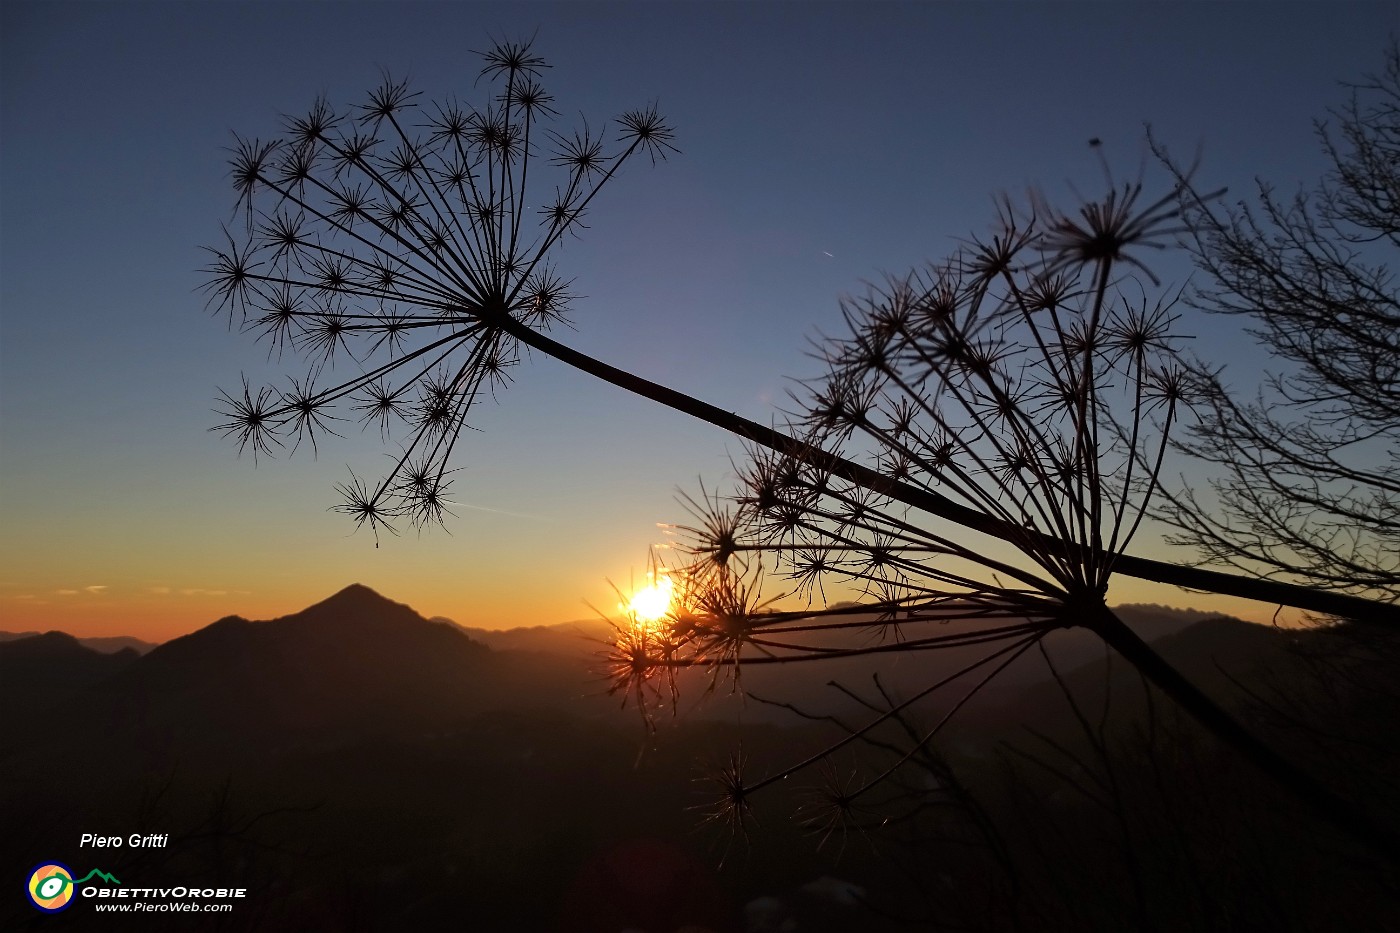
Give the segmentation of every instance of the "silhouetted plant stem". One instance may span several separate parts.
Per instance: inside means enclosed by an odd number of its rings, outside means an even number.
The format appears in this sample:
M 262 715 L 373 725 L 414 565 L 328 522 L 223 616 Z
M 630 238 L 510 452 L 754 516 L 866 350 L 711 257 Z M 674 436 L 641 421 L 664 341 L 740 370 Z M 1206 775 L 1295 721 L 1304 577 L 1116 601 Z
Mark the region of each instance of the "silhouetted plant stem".
M 1400 835 L 1356 810 L 1351 803 L 1337 796 L 1313 778 L 1279 755 L 1201 691 L 1161 657 L 1106 606 L 1100 604 L 1083 623 L 1189 714 L 1202 726 L 1307 805 L 1315 814 L 1352 837 L 1365 843 L 1376 853 L 1395 863 L 1400 863 Z
M 934 492 L 910 485 L 731 412 L 610 365 L 560 343 L 504 314 L 492 322 L 521 342 L 597 378 L 715 426 L 784 455 L 800 457 L 820 469 L 870 490 L 954 523 L 1005 540 L 1029 535 L 1046 540 L 1049 547 L 1062 549 L 1071 546 L 960 504 Z M 1141 579 L 1249 599 L 1385 626 L 1400 626 L 1400 607 L 1337 592 L 1322 591 L 1284 582 L 1247 577 L 1124 554 L 1114 557 L 1113 571 Z
M 1021 652 L 1057 628 L 1088 627 L 1208 730 L 1331 823 L 1393 862 L 1400 861 L 1400 836 L 1364 820 L 1351 806 L 1274 753 L 1128 630 L 1102 602 L 1113 573 L 1400 629 L 1400 606 L 1346 593 L 1388 593 L 1372 576 L 1327 578 L 1320 589 L 1124 555 L 1152 504 L 1174 425 L 1193 401 L 1192 374 L 1173 332 L 1175 297 L 1150 298 L 1142 278 L 1161 284 L 1136 255 L 1188 230 L 1179 197 L 1193 173 L 1180 172 L 1176 190 L 1148 204 L 1141 183 L 1110 184 L 1104 197 L 1065 214 L 1034 193 L 1027 212 L 1003 200 L 996 234 L 968 242 L 951 259 L 841 302 L 850 336 L 828 342 L 819 355 L 830 371 L 789 426 L 766 426 L 582 354 L 542 333 L 567 318 L 570 285 L 553 270 L 549 255 L 582 221 L 595 196 L 633 156 L 666 159 L 674 133 L 653 105 L 621 114 L 612 133 L 550 131 L 552 99 L 536 81 L 546 64 L 524 43 L 501 42 L 482 55 L 492 92 L 480 109 L 447 100 L 422 107 L 406 83 L 385 78 L 362 105 L 337 111 L 322 97 L 304 115 L 285 118 L 280 139 L 236 138 L 230 163 L 243 230 L 226 231 L 207 271 L 210 307 L 306 364 L 287 388 L 242 386 L 219 396 L 220 431 L 256 457 L 336 432 L 343 404 L 388 441 L 391 421 L 409 433 L 380 481 L 351 475 L 336 509 L 376 534 L 404 518 L 421 530 L 450 515 L 451 460 L 472 408 L 507 383 L 525 345 L 597 378 L 722 429 L 753 445 L 734 496 L 685 499 L 696 521 L 673 576 L 679 592 L 664 621 L 619 627 L 606 657 L 612 694 L 677 709 L 676 670 L 701 664 L 737 683 L 739 666 L 982 646 L 989 651 L 954 678 L 1007 655 L 892 767 L 857 789 L 837 773 L 830 757 L 951 681 L 934 683 L 831 746 L 761 781 L 746 778 L 742 752 L 719 774 L 715 817 L 741 830 L 755 792 L 807 767 L 832 766 L 823 798 L 833 827 L 857 818 L 856 798 L 922 753 L 944 722 Z M 824 579 L 858 589 L 879 645 L 829 647 L 816 636 L 850 627 L 840 608 L 776 613 L 760 591 L 765 567 L 786 571 L 808 604 L 828 602 Z M 957 537 L 964 528 L 1007 542 L 1021 557 L 1003 559 Z M 536 214 L 540 171 L 559 179 L 553 199 Z M 347 381 L 330 375 L 342 351 L 359 373 Z M 928 635 L 929 627 L 955 624 L 951 633 Z M 1140 890 L 1138 927 L 1149 918 Z

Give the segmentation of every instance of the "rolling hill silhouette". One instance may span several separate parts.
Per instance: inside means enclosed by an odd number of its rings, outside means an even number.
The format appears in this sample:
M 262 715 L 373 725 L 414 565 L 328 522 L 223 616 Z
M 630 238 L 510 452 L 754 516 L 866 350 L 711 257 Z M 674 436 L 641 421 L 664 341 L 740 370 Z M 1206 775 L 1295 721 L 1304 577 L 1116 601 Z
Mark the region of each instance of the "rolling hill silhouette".
M 46 709 L 74 722 L 78 734 L 100 744 L 125 743 L 147 750 L 154 768 L 170 754 L 237 745 L 253 752 L 283 751 L 309 743 L 324 746 L 407 730 L 418 733 L 442 732 L 469 717 L 491 710 L 549 708 L 584 716 L 612 715 L 618 702 L 599 698 L 606 688 L 589 656 L 599 652 L 610 628 L 603 619 L 498 631 L 468 628 L 445 618 L 428 619 L 362 585 L 354 584 L 299 612 L 263 622 L 229 616 L 139 656 L 132 649 L 104 655 L 59 632 L 0 642 L 0 700 L 8 708 Z M 910 657 L 883 655 L 812 664 L 747 667 L 743 673 L 744 690 L 812 710 L 848 706 L 850 701 L 827 685 L 832 680 L 867 691 L 874 672 L 896 693 L 913 691 L 977 658 L 982 649 L 962 648 Z M 686 717 L 794 723 L 791 712 L 745 699 L 724 682 L 711 692 L 708 672 L 694 669 L 682 676 L 682 712 Z M 1009 667 L 987 692 L 982 707 L 1014 706 L 1023 690 L 1049 677 L 1041 658 L 1028 655 Z M 1182 631 L 1205 614 L 1150 606 L 1119 608 L 1125 618 L 1148 640 Z M 1102 658 L 1102 644 L 1088 631 L 1056 631 L 1046 641 L 1062 671 Z M 8 742 L 34 740 L 28 716 L 6 716 L 0 737 Z M 853 643 L 870 642 L 872 635 L 859 631 L 840 636 Z
M 660 836 L 703 862 L 704 842 L 694 839 L 694 779 L 697 756 L 714 759 L 732 748 L 738 730 L 706 723 L 689 726 L 658 750 L 630 710 L 620 715 L 577 656 L 486 647 L 457 630 L 356 584 L 298 613 L 264 622 L 229 616 L 60 695 L 30 677 L 32 691 L 0 714 L 0 798 L 26 805 L 0 808 L 0 836 L 26 841 L 3 859 L 6 872 L 20 878 L 37 857 L 91 857 L 75 848 L 80 832 L 168 831 L 179 844 L 166 851 L 120 850 L 102 865 L 120 877 L 249 884 L 253 900 L 277 919 L 247 921 L 258 929 L 337 929 L 345 891 L 370 892 L 354 908 L 365 929 L 439 929 L 464 922 L 477 929 L 556 929 L 555 912 L 572 875 L 626 836 Z M 786 863 L 775 884 L 801 884 L 819 875 L 809 858 Z M 783 730 L 767 728 L 756 738 L 769 758 L 795 754 Z M 6 915 L 30 909 L 14 898 L 0 905 L 0 928 L 10 928 Z M 70 659 L 101 657 L 59 636 Z
M 868 694 L 872 687 L 872 675 L 878 673 L 883 684 L 898 694 L 911 694 L 985 656 L 986 648 L 975 646 L 906 655 L 896 653 L 781 665 L 751 665 L 743 669 L 742 682 L 748 694 L 778 699 L 809 711 L 853 711 L 858 705 L 828 684 L 833 681 Z M 572 658 L 576 665 L 587 665 L 613 630 L 606 620 L 598 618 L 565 623 L 495 630 L 467 627 L 442 616 L 434 618 L 497 650 L 524 650 Z M 796 717 L 788 710 L 754 702 L 731 690 L 731 682 L 722 678 L 716 689 L 710 691 L 711 675 L 707 670 L 695 669 L 680 673 L 682 714 L 691 718 L 732 719 L 742 713 L 745 720 L 792 724 Z M 967 717 L 980 722 L 981 711 L 1015 704 L 1024 689 L 1051 680 L 1049 671 L 1039 653 L 1028 653 L 1009 665 L 983 693 L 983 699 Z M 1131 603 L 1114 608 L 1133 630 L 1149 642 L 1179 633 L 1211 616 L 1205 612 Z M 1071 670 L 1103 659 L 1105 646 L 1097 636 L 1083 628 L 1052 631 L 1044 641 L 1059 670 Z M 867 647 L 881 642 L 872 630 L 852 629 L 802 636 L 806 641 L 828 647 Z M 965 684 L 981 675 L 968 675 Z
M 22 640 L 2 646 L 30 673 L 15 677 L 32 703 L 61 706 L 80 734 L 108 744 L 118 741 L 155 752 L 162 749 L 183 754 L 235 744 L 252 752 L 282 751 L 310 742 L 324 745 L 401 731 L 432 732 L 488 709 L 555 705 L 584 692 L 584 672 L 560 660 L 513 652 L 495 652 L 448 625 L 425 619 L 411 609 L 357 583 L 298 613 L 267 621 L 251 621 L 232 615 L 146 653 L 104 656 L 83 648 L 66 635 L 53 639 L 47 655 Z M 46 684 L 61 680 L 83 687 L 54 692 Z M 70 672 L 61 679 L 52 673 L 60 668 Z M 105 670 L 96 662 L 111 658 Z
M 306 742 L 331 743 L 404 730 L 435 732 L 487 710 L 553 708 L 584 715 L 608 715 L 618 703 L 598 700 L 606 684 L 589 668 L 610 628 L 601 620 L 496 631 L 470 628 L 444 618 L 429 619 L 357 583 L 299 612 L 263 622 L 230 616 L 139 655 L 132 649 L 104 655 L 59 632 L 0 642 L 0 697 L 8 708 L 56 709 L 104 739 L 137 737 L 142 748 L 191 748 L 234 741 L 257 750 L 285 749 Z M 838 660 L 817 665 L 776 665 L 745 668 L 744 689 L 813 709 L 843 701 L 827 684 L 835 680 L 857 688 L 868 687 L 875 671 L 895 693 L 916 689 L 976 658 L 983 649 L 962 648 L 910 657 L 889 655 Z M 746 718 L 790 724 L 791 713 L 745 700 L 724 683 L 707 695 L 708 673 L 696 669 L 683 676 L 682 709 L 690 717 L 731 719 L 743 707 Z M 1124 606 L 1119 612 L 1148 640 L 1174 635 L 1196 624 L 1205 614 L 1152 606 Z M 1049 678 L 1041 658 L 1028 655 L 1009 667 L 987 693 L 994 706 L 1014 706 L 1022 691 Z M 1060 669 L 1067 671 L 1102 658 L 1102 644 L 1087 630 L 1053 632 L 1046 644 Z M 24 717 L 10 716 L 0 735 L 22 738 Z M 853 644 L 871 641 L 868 631 L 840 635 Z
M 116 653 L 128 648 L 133 649 L 138 654 L 144 654 L 156 647 L 156 643 L 149 642 L 130 636 L 100 636 L 96 637 L 77 637 L 77 642 L 84 647 L 103 653 Z M 35 637 L 42 634 L 36 631 L 24 632 L 0 632 L 0 644 Z
M 103 655 L 58 632 L 0 643 L 0 701 L 9 709 L 44 710 L 71 724 L 69 738 L 89 745 L 140 749 L 139 767 L 161 769 L 180 756 L 225 754 L 231 746 L 253 756 L 332 747 L 385 736 L 442 734 L 488 712 L 546 709 L 574 716 L 614 716 L 618 706 L 587 656 L 599 652 L 608 627 L 602 620 L 499 631 L 467 628 L 444 618 L 428 619 L 358 583 L 299 612 L 263 622 L 228 616 L 139 656 L 132 650 Z M 683 718 L 794 724 L 791 711 L 754 701 L 753 696 L 782 700 L 807 711 L 850 712 L 855 704 L 828 684 L 835 681 L 869 694 L 873 672 L 894 695 L 907 695 L 979 657 L 983 649 L 972 647 L 909 656 L 879 655 L 800 665 L 751 666 L 742 671 L 743 694 L 724 679 L 712 690 L 708 671 L 684 671 L 680 708 Z M 1010 723 L 1042 703 L 1050 672 L 1038 654 L 1028 654 L 1011 666 L 960 718 L 968 729 Z M 1200 628 L 1201 613 L 1131 605 L 1119 611 L 1149 640 Z M 1062 672 L 1102 662 L 1104 648 L 1090 632 L 1068 629 L 1047 637 L 1048 650 Z M 32 716 L 9 715 L 0 729 L 4 743 L 37 742 L 44 727 Z M 1254 643 L 1273 632 L 1243 623 L 1219 630 Z M 1226 636 L 1202 634 L 1182 659 L 1213 656 L 1207 643 Z M 1022 694 L 1038 685 L 1041 692 L 1026 707 Z M 867 631 L 839 637 L 872 640 Z
M 139 658 L 138 652 L 131 647 L 109 653 L 86 647 L 71 635 L 56 631 L 43 634 L 32 634 L 0 642 L 0 704 L 9 709 L 17 709 L 31 699 L 46 698 L 49 703 L 93 686 L 112 676 Z
M 1296 682 L 1302 674 L 1299 658 L 1289 651 L 1294 638 L 1317 637 L 1306 633 L 1288 634 L 1270 627 L 1215 615 L 1154 639 L 1152 648 L 1187 679 L 1226 708 L 1238 708 L 1247 698 L 1239 684 L 1261 685 L 1279 678 Z M 955 723 L 949 733 L 958 737 L 961 747 L 988 747 L 1010 735 L 1025 735 L 1027 729 L 1062 738 L 1079 730 L 1059 684 L 1049 676 L 1004 696 L 1004 702 Z M 1057 672 L 1081 709 L 1099 716 L 1106 700 L 1116 722 L 1135 723 L 1147 714 L 1143 680 L 1137 671 L 1116 655 L 1106 655 L 1100 648 L 1090 660 L 1075 665 L 1063 663 L 1064 657 L 1054 657 Z
M 247 882 L 271 917 L 260 929 L 313 929 L 352 902 L 364 929 L 443 928 L 467 918 L 479 929 L 574 929 L 558 918 L 577 914 L 573 880 L 596 889 L 590 866 L 610 866 L 627 839 L 661 839 L 692 861 L 711 866 L 697 832 L 697 767 L 727 760 L 739 740 L 755 775 L 804 758 L 830 740 L 823 727 L 751 701 L 736 724 L 740 698 L 721 690 L 697 712 L 685 715 L 688 702 L 704 692 L 704 671 L 687 681 L 681 719 L 648 735 L 588 671 L 602 622 L 488 632 L 430 619 L 359 584 L 299 612 L 263 622 L 230 616 L 148 652 L 103 655 L 58 632 L 0 643 L 0 796 L 25 805 L 0 809 L 0 835 L 29 842 L 5 861 L 6 872 L 19 877 L 41 857 L 88 857 L 73 848 L 81 831 L 169 831 L 181 844 L 167 852 L 122 851 L 102 865 L 120 877 Z M 938 746 L 980 791 L 993 795 L 1003 759 L 985 753 L 990 746 L 1026 739 L 1028 726 L 1068 747 L 1079 734 L 1038 653 L 1012 671 L 1000 690 L 963 710 Z M 1233 689 L 1226 674 L 1258 683 L 1252 668 L 1278 659 L 1291 636 L 1265 627 L 1154 607 L 1126 607 L 1121 611 L 1171 662 L 1210 693 Z M 771 853 L 758 855 L 728 883 L 738 899 L 807 887 L 832 870 L 799 838 L 803 828 L 780 817 L 806 799 L 796 780 L 763 803 Z M 1050 652 L 1080 702 L 1094 708 L 1104 683 L 1113 689 L 1115 717 L 1130 723 L 1142 686 L 1125 664 L 1108 661 L 1091 632 L 1056 632 Z M 824 684 L 834 678 L 869 686 L 868 658 L 828 665 L 752 667 L 742 675 L 746 689 L 825 713 L 841 697 Z M 896 691 L 927 683 L 967 657 L 957 651 L 885 659 L 881 678 Z M 897 886 L 880 866 L 860 855 L 841 864 L 839 877 L 879 894 Z M 1025 785 L 1048 800 L 1053 787 L 1028 774 Z M 937 696 L 917 716 L 939 716 L 950 704 Z M 869 919 L 831 929 L 869 933 Z

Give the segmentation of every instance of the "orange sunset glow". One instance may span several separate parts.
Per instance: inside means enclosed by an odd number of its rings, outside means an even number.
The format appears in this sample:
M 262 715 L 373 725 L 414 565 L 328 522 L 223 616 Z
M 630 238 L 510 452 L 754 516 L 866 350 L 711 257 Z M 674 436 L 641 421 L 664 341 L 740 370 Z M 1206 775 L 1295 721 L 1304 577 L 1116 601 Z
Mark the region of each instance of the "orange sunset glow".
M 359 538 L 332 537 L 326 559 L 301 564 L 295 574 L 273 565 L 253 564 L 239 572 L 204 576 L 191 572 L 191 583 L 170 577 L 131 577 L 115 572 L 95 572 L 92 580 L 64 578 L 36 567 L 26 583 L 16 574 L 0 585 L 0 631 L 64 631 L 79 637 L 130 636 L 156 644 L 189 633 L 231 614 L 251 619 L 271 619 L 292 613 L 353 582 L 363 582 L 390 597 L 410 603 L 425 614 L 442 616 L 481 628 L 502 629 L 585 618 L 627 561 L 621 555 L 634 552 L 644 536 L 617 548 L 618 559 L 606 560 L 595 554 L 580 553 L 575 566 L 560 566 L 543 578 L 526 563 L 512 564 L 504 560 L 453 561 L 448 554 L 426 559 L 421 549 L 393 541 L 363 560 Z M 1175 588 L 1118 577 L 1109 591 L 1112 603 L 1152 603 L 1214 611 L 1255 622 L 1270 623 L 1277 607 L 1241 599 L 1203 594 L 1184 594 Z M 675 591 L 670 577 L 662 574 L 634 592 L 618 609 L 647 624 L 662 618 L 670 607 Z M 791 589 L 781 577 L 765 582 L 765 598 Z M 860 600 L 860 592 L 833 588 L 827 601 Z M 783 605 L 794 609 L 806 603 L 789 597 Z M 1295 621 L 1298 613 L 1284 612 L 1279 621 Z M 340 554 L 344 567 L 329 557 Z M 451 548 L 456 538 L 443 538 Z

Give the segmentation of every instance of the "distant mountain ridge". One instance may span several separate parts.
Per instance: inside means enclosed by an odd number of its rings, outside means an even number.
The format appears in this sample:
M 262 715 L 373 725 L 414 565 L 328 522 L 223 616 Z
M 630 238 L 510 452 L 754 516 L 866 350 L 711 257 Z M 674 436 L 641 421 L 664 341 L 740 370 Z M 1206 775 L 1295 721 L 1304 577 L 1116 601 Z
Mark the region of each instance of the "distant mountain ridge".
M 7 706 L 49 706 L 102 736 L 120 736 L 146 749 L 189 748 L 233 742 L 264 750 L 296 746 L 312 737 L 321 742 L 414 730 L 441 729 L 484 710 L 533 702 L 549 705 L 581 692 L 582 671 L 569 672 L 572 664 L 495 652 L 451 626 L 431 621 L 357 583 L 297 613 L 263 622 L 229 616 L 138 656 L 134 651 L 104 656 L 59 633 L 0 644 L 0 697 Z M 23 717 L 3 716 L 11 729 L 21 729 Z
M 144 654 L 157 647 L 157 643 L 149 642 L 130 636 L 97 636 L 95 637 L 77 637 L 76 641 L 84 647 L 103 653 L 115 653 L 129 648 L 140 654 Z M 15 632 L 0 632 L 0 644 L 39 636 L 43 633 L 37 631 Z M 60 631 L 56 633 L 52 631 L 46 634 L 67 634 Z
M 473 640 L 492 648 L 591 654 L 608 638 L 613 628 L 606 619 L 598 618 L 497 629 L 489 629 L 466 625 L 445 616 L 432 616 L 427 621 L 451 625 Z M 1219 614 L 1192 609 L 1183 609 L 1154 604 L 1123 604 L 1113 608 L 1141 635 L 1150 640 L 1182 629 L 1194 623 Z M 115 653 L 130 647 L 142 656 L 162 644 L 128 636 L 75 637 L 81 646 L 103 653 Z M 335 611 L 335 600 L 342 599 L 341 605 L 354 604 L 353 595 L 358 591 L 379 596 L 374 590 L 361 584 L 352 584 L 330 598 L 285 618 L 290 618 L 330 604 L 330 611 Z M 0 631 L 0 644 L 54 633 Z M 408 606 L 385 599 L 386 603 L 417 613 Z
M 908 655 L 893 653 L 809 663 L 747 666 L 741 674 L 746 691 L 754 695 L 783 700 L 806 710 L 824 709 L 852 702 L 827 685 L 835 680 L 850 688 L 869 689 L 874 672 L 895 692 L 915 692 L 942 674 L 950 674 L 986 654 L 985 648 L 974 646 Z M 613 630 L 609 621 L 599 618 L 559 624 L 492 630 L 467 627 L 441 615 L 434 620 L 451 625 L 496 650 L 526 651 L 572 659 L 577 665 L 596 664 Z M 710 672 L 696 667 L 680 672 L 680 709 L 685 716 L 731 720 L 742 709 L 745 719 L 791 724 L 794 717 L 786 710 L 753 702 L 732 690 L 725 675 L 716 690 L 706 689 L 712 684 Z M 1182 632 L 1217 614 L 1152 605 L 1127 605 L 1113 607 L 1134 631 L 1149 642 Z M 1024 688 L 1051 679 L 1039 652 L 1029 652 L 1008 666 L 984 692 L 983 706 L 1014 705 Z M 1045 639 L 1046 649 L 1060 670 L 1070 670 L 1103 659 L 1105 648 L 1101 639 L 1084 628 L 1052 631 Z M 832 646 L 874 644 L 875 637 L 870 630 L 853 629 L 804 638 Z
M 594 618 L 560 623 L 513 627 L 506 629 L 486 629 L 465 625 L 445 616 L 435 616 L 430 620 L 454 626 L 473 639 L 496 649 L 503 648 L 583 654 L 595 653 L 614 630 L 606 619 Z M 1112 608 L 1135 632 L 1149 641 L 1175 633 L 1207 618 L 1217 617 L 1221 614 L 1193 609 L 1182 609 L 1154 604 L 1123 604 Z
M 587 653 L 598 650 L 614 630 L 610 623 L 602 618 L 561 623 L 514 627 L 506 629 L 485 629 L 464 625 L 444 616 L 435 616 L 430 620 L 453 626 L 471 638 L 498 650 L 505 649 L 575 653 Z
M 95 686 L 138 660 L 141 655 L 130 647 L 115 652 L 103 652 L 83 645 L 80 640 L 61 632 L 49 632 L 0 641 L 0 708 L 21 708 L 30 696 L 67 696 Z
M 291 747 L 306 741 L 333 742 L 373 734 L 451 729 L 454 722 L 494 709 L 551 708 L 585 716 L 610 715 L 619 701 L 604 696 L 609 682 L 598 671 L 611 627 L 604 619 L 496 631 L 465 627 L 443 617 L 431 619 L 358 583 L 298 612 L 262 622 L 231 615 L 140 655 L 132 648 L 105 655 L 60 632 L 0 642 L 0 704 L 12 709 L 50 708 L 79 720 L 103 736 L 136 737 L 148 749 L 237 741 L 258 748 Z M 895 692 L 913 690 L 981 655 L 976 647 L 906 657 L 895 654 L 812 663 L 743 668 L 744 690 L 811 709 L 842 700 L 827 682 L 868 688 L 873 671 Z M 731 690 L 727 679 L 711 692 L 708 672 L 697 669 L 682 673 L 681 712 L 690 717 L 729 719 L 742 707 L 746 718 L 788 724 L 793 718 L 786 711 L 754 702 Z M 1121 606 L 1123 617 L 1149 642 L 1185 631 L 1208 615 L 1187 610 Z M 1088 630 L 1054 631 L 1046 646 L 1062 672 L 1103 658 L 1103 644 Z M 1013 704 L 1026 688 L 1049 679 L 1038 653 L 1029 653 L 1005 671 L 986 694 L 992 705 Z M 6 716 L 6 739 L 21 738 L 23 716 Z M 844 637 L 873 638 L 869 632 Z
M 176 725 L 222 720 L 290 734 L 310 729 L 393 730 L 410 723 L 420 727 L 492 705 L 493 695 L 509 691 L 513 664 L 451 626 L 429 621 L 404 604 L 389 600 L 364 585 L 354 584 L 298 613 L 262 622 L 230 617 L 160 646 L 123 674 L 121 690 L 139 695 L 144 703 L 179 694 L 187 707 L 172 718 Z

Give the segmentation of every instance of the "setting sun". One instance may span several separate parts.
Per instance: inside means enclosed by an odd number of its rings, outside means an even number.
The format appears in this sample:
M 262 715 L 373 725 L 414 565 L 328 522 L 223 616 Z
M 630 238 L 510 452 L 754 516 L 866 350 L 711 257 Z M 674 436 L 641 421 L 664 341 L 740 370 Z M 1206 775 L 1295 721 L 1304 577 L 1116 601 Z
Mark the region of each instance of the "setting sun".
M 637 591 L 627 607 L 639 622 L 652 623 L 664 617 L 669 611 L 673 595 L 673 584 L 669 577 L 663 575 L 647 586 Z

